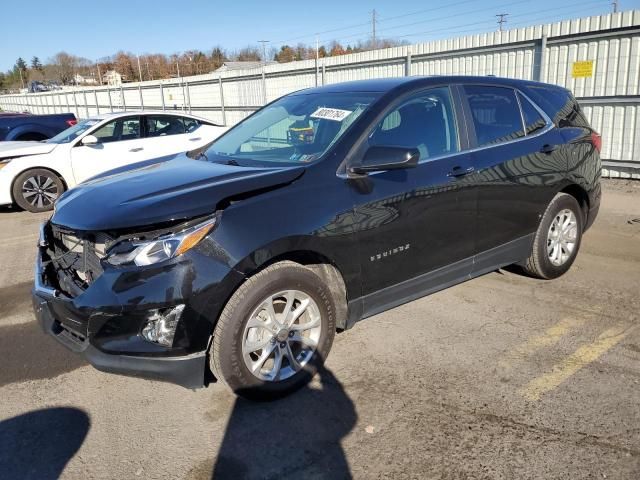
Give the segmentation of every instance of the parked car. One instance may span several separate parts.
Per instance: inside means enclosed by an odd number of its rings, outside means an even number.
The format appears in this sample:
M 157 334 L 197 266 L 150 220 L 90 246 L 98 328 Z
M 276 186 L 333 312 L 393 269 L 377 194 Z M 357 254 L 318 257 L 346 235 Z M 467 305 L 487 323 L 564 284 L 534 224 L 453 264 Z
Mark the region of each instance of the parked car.
M 69 348 L 81 353 L 100 370 L 168 381 L 193 388 L 217 379 L 246 397 L 279 397 L 307 383 L 329 353 L 336 330 L 347 330 L 359 320 L 507 265 L 519 264 L 532 276 L 550 280 L 565 273 L 576 259 L 582 235 L 596 218 L 600 200 L 600 136 L 590 127 L 569 90 L 541 83 L 489 77 L 412 77 L 338 84 L 301 91 L 278 99 L 243 121 L 205 149 L 127 173 L 98 177 L 61 196 L 52 219 L 42 225 L 33 297 L 36 315 L 45 330 Z
M 28 113 L 4 112 L 0 117 L 0 141 L 38 141 L 47 139 L 76 124 L 77 122 L 75 115 L 71 113 L 58 114 L 36 115 Z
M 52 209 L 55 201 L 62 192 L 100 173 L 150 159 L 176 154 L 201 147 L 211 142 L 227 129 L 193 115 L 147 111 L 143 112 L 125 112 L 100 115 L 82 121 L 45 142 L 0 142 L 0 205 L 15 203 L 20 207 L 31 212 L 39 212 Z

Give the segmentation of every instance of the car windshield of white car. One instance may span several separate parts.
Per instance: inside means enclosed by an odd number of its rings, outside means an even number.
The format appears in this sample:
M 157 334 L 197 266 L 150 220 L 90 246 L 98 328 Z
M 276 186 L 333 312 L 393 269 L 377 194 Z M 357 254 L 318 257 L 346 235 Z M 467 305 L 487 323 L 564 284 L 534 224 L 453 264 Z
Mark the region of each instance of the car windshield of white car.
M 101 121 L 98 119 L 87 119 L 77 123 L 77 124 L 63 131 L 57 135 L 47 140 L 46 143 L 50 143 L 61 144 L 68 143 L 74 140 L 89 129 L 98 124 Z
M 245 165 L 268 163 L 291 164 L 309 163 L 317 160 L 333 145 L 340 139 L 360 115 L 380 96 L 376 93 L 338 92 L 290 95 L 274 102 L 242 122 L 210 146 L 204 154 L 209 161 Z

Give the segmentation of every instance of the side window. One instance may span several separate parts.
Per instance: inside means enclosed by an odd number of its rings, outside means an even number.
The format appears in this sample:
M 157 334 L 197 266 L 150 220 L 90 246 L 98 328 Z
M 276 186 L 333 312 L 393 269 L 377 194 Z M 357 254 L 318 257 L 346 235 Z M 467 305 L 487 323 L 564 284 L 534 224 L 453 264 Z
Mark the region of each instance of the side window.
M 440 155 L 459 151 L 459 145 L 455 119 L 449 87 L 438 87 L 418 93 L 387 114 L 383 120 L 375 127 L 369 137 L 368 146 L 395 146 L 417 148 L 420 152 L 420 160 Z
M 185 133 L 185 126 L 181 117 L 166 115 L 150 115 L 146 117 L 146 121 L 147 137 L 156 137 L 180 134 Z
M 532 98 L 538 105 L 542 107 L 556 125 L 560 127 L 572 126 L 581 127 L 589 127 L 589 123 L 586 119 L 577 102 L 571 93 L 567 90 L 560 87 L 550 86 L 528 87 L 526 94 L 531 94 Z
M 129 140 L 140 138 L 140 121 L 139 117 L 129 117 L 125 118 L 122 118 L 109 122 L 94 132 L 93 135 L 97 137 L 100 143 L 106 143 Z
M 525 126 L 526 134 L 529 135 L 537 131 L 542 129 L 546 126 L 546 122 L 542 116 L 538 111 L 525 97 L 518 93 L 518 97 L 522 110 Z
M 195 119 L 184 117 L 182 119 L 186 133 L 191 133 L 195 131 L 200 125 L 199 121 Z
M 489 86 L 464 86 L 466 95 L 471 111 L 477 139 L 479 147 L 514 139 L 525 136 L 519 106 L 513 89 Z

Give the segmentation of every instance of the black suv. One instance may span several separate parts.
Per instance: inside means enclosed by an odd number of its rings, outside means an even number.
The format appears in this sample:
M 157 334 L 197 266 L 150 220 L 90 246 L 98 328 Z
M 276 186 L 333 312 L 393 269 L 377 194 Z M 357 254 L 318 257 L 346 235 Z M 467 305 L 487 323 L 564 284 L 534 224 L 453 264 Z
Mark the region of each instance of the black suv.
M 490 77 L 411 77 L 336 84 L 292 93 L 262 108 L 206 148 L 103 174 L 62 195 L 51 220 L 42 225 L 33 296 L 34 309 L 45 330 L 66 346 L 81 353 L 99 370 L 168 381 L 192 388 L 220 379 L 238 393 L 251 397 L 277 397 L 305 384 L 328 354 L 336 331 L 348 329 L 363 318 L 510 264 L 520 264 L 530 275 L 551 280 L 567 271 L 577 255 L 582 234 L 593 222 L 600 204 L 600 137 L 589 125 L 570 91 L 552 85 Z

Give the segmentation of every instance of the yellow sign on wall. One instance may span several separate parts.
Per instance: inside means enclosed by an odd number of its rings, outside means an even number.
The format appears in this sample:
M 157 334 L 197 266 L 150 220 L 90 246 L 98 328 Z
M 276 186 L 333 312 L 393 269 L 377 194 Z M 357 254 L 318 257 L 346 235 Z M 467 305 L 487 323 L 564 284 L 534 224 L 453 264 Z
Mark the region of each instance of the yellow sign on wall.
M 573 78 L 584 78 L 593 76 L 593 60 L 589 60 L 587 61 L 579 61 L 573 62 L 572 69 L 572 74 Z

